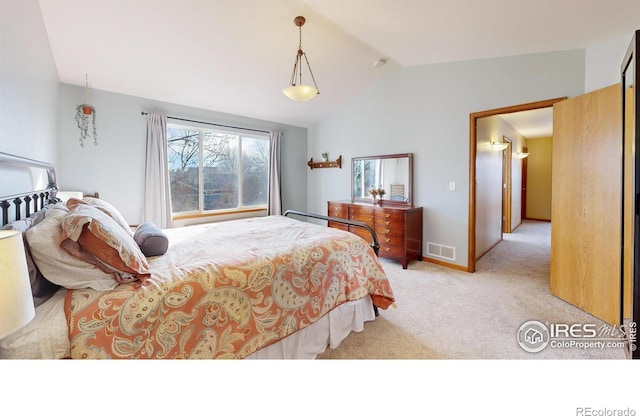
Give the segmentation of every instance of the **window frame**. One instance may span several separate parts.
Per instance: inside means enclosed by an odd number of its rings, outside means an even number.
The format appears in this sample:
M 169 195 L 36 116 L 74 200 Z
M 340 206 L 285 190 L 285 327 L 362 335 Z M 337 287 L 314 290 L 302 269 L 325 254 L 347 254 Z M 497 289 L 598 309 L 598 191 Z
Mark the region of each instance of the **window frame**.
M 203 126 L 196 123 L 192 124 L 188 122 L 182 122 L 176 123 L 172 122 L 167 124 L 167 132 L 170 128 L 194 131 L 199 132 L 198 139 L 198 209 L 188 211 L 174 212 L 171 206 L 171 214 L 174 221 L 204 219 L 213 217 L 236 218 L 249 217 L 265 215 L 268 208 L 268 200 L 265 204 L 251 205 L 244 205 L 242 199 L 243 183 L 244 179 L 243 170 L 243 155 L 242 151 L 243 145 L 243 138 L 252 139 L 265 140 L 267 148 L 267 175 L 269 174 L 270 156 L 270 139 L 268 133 L 252 132 L 248 132 L 242 129 Z M 203 159 L 204 149 L 204 131 L 212 132 L 215 134 L 220 134 L 233 135 L 238 137 L 237 148 L 237 190 L 238 206 L 235 208 L 204 210 L 204 186 L 205 188 Z

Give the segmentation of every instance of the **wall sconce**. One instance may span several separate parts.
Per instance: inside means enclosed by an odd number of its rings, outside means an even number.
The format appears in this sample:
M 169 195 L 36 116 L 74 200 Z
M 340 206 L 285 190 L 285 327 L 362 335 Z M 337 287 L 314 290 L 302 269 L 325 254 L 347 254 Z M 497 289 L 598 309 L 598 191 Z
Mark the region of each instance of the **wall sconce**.
M 20 232 L 12 230 L 0 230 L 0 338 L 5 337 L 30 322 L 35 316 L 35 309 L 32 295 L 23 239 Z
M 518 152 L 517 154 L 517 158 L 519 159 L 523 159 L 529 156 L 529 153 L 525 152 Z
M 494 151 L 501 151 L 507 148 L 509 144 L 510 143 L 502 142 L 491 142 L 491 146 Z

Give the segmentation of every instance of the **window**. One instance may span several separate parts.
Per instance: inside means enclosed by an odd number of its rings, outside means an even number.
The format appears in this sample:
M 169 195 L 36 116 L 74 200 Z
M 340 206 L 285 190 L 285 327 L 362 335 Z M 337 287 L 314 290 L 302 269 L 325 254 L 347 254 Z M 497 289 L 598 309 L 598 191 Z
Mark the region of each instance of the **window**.
M 265 135 L 252 135 L 242 134 L 232 131 L 205 129 L 179 125 L 169 124 L 167 128 L 168 148 L 168 162 L 170 175 L 172 211 L 173 215 L 239 211 L 251 209 L 266 209 L 267 205 L 269 152 L 269 138 Z

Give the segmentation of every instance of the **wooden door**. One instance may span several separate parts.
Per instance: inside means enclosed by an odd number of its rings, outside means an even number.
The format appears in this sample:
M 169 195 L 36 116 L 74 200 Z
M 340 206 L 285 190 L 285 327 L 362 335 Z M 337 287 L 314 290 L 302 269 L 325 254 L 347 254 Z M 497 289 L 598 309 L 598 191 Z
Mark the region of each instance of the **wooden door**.
M 511 218 L 512 210 L 512 162 L 512 141 L 503 136 L 503 142 L 509 143 L 508 144 L 507 148 L 502 151 L 502 220 L 502 233 L 512 233 L 512 216 Z
M 623 230 L 624 228 L 623 253 L 623 307 L 621 320 L 627 325 L 634 320 L 632 314 L 633 277 L 634 261 L 633 255 L 634 235 L 634 223 L 637 219 L 636 205 L 634 200 L 635 188 L 638 185 L 634 183 L 635 165 L 635 146 L 634 131 L 635 127 L 634 104 L 635 95 L 633 86 L 625 87 L 625 118 L 624 132 L 625 136 L 624 187 L 624 198 L 623 196 L 624 209 Z
M 621 167 L 621 85 L 615 85 L 554 104 L 554 121 L 552 197 L 551 270 L 550 285 L 552 294 L 611 324 L 619 324 L 621 289 L 620 281 Z
M 528 164 L 527 157 L 522 159 L 521 190 L 521 221 L 527 219 L 527 211 L 526 209 L 527 205 L 527 184 Z M 523 152 L 528 152 L 528 148 L 523 146 Z

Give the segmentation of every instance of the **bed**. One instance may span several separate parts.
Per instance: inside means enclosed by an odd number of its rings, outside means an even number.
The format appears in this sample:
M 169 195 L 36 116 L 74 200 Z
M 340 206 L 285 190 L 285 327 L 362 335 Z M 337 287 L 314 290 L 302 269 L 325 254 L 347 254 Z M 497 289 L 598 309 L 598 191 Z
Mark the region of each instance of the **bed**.
M 139 228 L 130 228 L 115 207 L 100 198 L 72 198 L 64 202 L 56 198 L 55 172 L 53 166 L 0 153 L 0 164 L 36 166 L 46 170 L 47 185 L 44 189 L 0 198 L 4 227 L 22 231 L 29 262 L 36 316 L 28 325 L 0 340 L 0 358 L 142 359 L 253 358 L 313 358 L 328 348 L 335 348 L 351 331 L 362 331 L 365 322 L 375 319 L 377 308 L 386 309 L 394 303 L 393 291 L 373 247 L 354 234 L 281 215 L 229 221 L 161 230 L 150 225 L 141 244 Z M 296 215 L 322 218 L 313 214 L 292 211 Z

